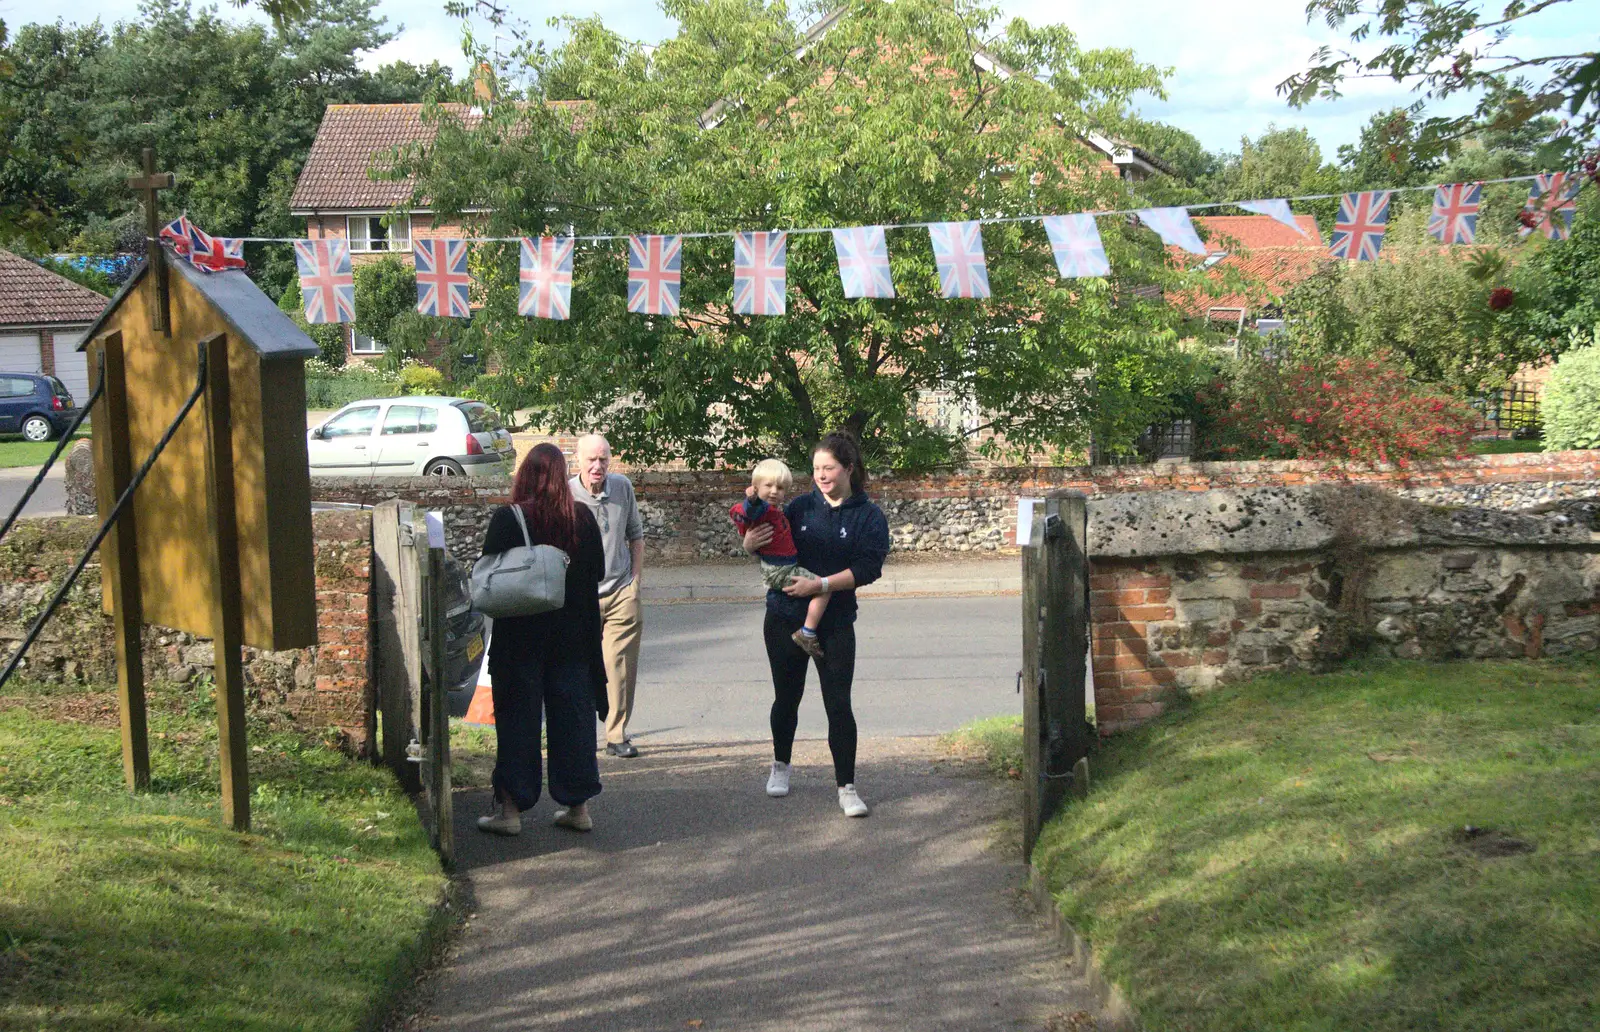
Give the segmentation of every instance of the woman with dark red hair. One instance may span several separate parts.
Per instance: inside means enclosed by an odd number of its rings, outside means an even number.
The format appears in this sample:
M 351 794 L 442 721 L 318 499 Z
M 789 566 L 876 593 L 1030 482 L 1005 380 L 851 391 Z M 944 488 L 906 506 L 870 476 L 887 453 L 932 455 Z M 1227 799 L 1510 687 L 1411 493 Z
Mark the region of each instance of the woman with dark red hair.
M 564 608 L 537 615 L 501 618 L 494 621 L 489 659 L 498 756 L 493 775 L 496 811 L 477 820 L 480 830 L 503 835 L 520 834 L 522 813 L 535 805 L 541 795 L 541 721 L 548 720 L 549 793 L 560 806 L 554 823 L 580 832 L 593 829 L 586 802 L 601 791 L 595 744 L 597 715 L 603 719 L 608 709 L 598 590 L 605 567 L 599 526 L 588 508 L 574 503 L 568 484 L 567 462 L 559 448 L 549 443 L 537 445 L 521 463 L 512 485 L 511 504 L 495 511 L 486 530 L 483 554 L 499 554 L 526 543 L 511 506 L 521 507 L 531 544 L 552 544 L 568 554 Z

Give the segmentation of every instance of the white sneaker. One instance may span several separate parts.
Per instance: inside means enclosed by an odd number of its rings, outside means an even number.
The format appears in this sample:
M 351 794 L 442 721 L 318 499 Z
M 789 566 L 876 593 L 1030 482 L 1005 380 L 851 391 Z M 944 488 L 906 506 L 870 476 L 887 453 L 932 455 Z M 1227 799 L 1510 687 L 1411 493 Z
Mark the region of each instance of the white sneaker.
M 846 816 L 854 818 L 868 816 L 869 808 L 861 798 L 852 783 L 839 788 L 838 793 L 840 806 Z
M 772 797 L 783 797 L 790 793 L 790 764 L 774 761 L 771 766 L 771 770 L 766 788 L 767 794 Z

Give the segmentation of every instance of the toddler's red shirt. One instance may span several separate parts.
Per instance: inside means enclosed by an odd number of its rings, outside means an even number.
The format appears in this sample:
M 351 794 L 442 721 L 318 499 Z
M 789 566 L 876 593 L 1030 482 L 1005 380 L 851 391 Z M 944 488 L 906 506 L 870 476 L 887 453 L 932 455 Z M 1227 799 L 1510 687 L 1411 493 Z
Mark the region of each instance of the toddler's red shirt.
M 781 506 L 772 506 L 758 499 L 746 499 L 730 507 L 730 517 L 742 536 L 753 527 L 765 524 L 774 527 L 773 539 L 765 546 L 757 551 L 758 555 L 771 560 L 793 559 L 798 554 L 790 525 Z

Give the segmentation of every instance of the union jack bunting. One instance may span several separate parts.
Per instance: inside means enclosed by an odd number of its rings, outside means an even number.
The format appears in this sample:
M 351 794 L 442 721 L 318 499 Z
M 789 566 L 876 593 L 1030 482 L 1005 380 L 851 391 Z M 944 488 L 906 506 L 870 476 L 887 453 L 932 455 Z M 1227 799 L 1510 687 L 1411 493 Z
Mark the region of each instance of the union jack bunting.
M 737 314 L 754 315 L 783 315 L 786 310 L 786 233 L 779 232 L 734 233 L 735 253 L 734 310 Z
M 628 312 L 672 317 L 678 313 L 681 285 L 681 237 L 676 235 L 662 235 L 629 236 Z
M 1537 231 L 1551 240 L 1566 240 L 1569 234 L 1576 208 L 1575 200 L 1581 185 L 1581 180 L 1574 181 L 1566 172 L 1537 175 L 1531 187 L 1524 211 L 1533 213 L 1533 220 L 1525 223 L 1519 234 L 1524 236 Z
M 181 257 L 187 257 L 189 253 L 188 222 L 185 216 L 181 216 L 162 228 L 159 232 L 159 238 L 170 243 L 175 253 Z
M 347 240 L 342 239 L 296 240 L 294 247 L 306 321 L 311 324 L 355 322 L 353 274 Z
M 1481 196 L 1481 183 L 1441 185 L 1435 191 L 1432 210 L 1427 228 L 1428 233 L 1441 243 L 1470 245 L 1475 243 L 1475 232 Z
M 1157 233 L 1165 244 L 1181 248 L 1194 254 L 1203 255 L 1209 253 L 1196 233 L 1186 208 L 1180 207 L 1137 210 L 1138 217 L 1145 225 Z
M 543 237 L 538 239 L 522 238 L 520 245 L 520 288 L 518 315 L 563 321 L 569 317 L 571 296 L 574 243 L 572 237 Z
M 1379 190 L 1345 194 L 1341 198 L 1339 211 L 1328 250 L 1332 256 L 1349 260 L 1366 261 L 1376 260 L 1380 253 L 1389 213 L 1390 191 Z
M 208 272 L 217 272 L 232 268 L 246 268 L 246 263 L 243 254 L 243 241 L 239 239 L 214 237 L 205 233 L 192 223 L 185 220 L 188 232 L 189 260 L 195 267 Z
M 1070 215 L 1046 217 L 1043 221 L 1054 255 L 1060 276 L 1064 278 L 1073 278 L 1106 276 L 1110 274 L 1110 267 L 1093 214 L 1074 214 Z
M 414 241 L 414 254 L 418 294 L 417 311 L 424 315 L 470 319 L 468 295 L 471 279 L 468 267 L 468 249 L 466 241 L 458 239 L 431 239 Z
M 940 281 L 942 296 L 946 298 L 988 298 L 990 294 L 980 223 L 974 221 L 941 223 L 930 225 L 929 230 Z
M 885 233 L 882 226 L 866 226 L 832 230 L 832 234 L 839 266 L 843 290 L 845 298 L 895 298 L 895 294 L 886 246 Z
M 1267 215 L 1294 229 L 1304 237 L 1305 231 L 1297 222 L 1287 200 L 1283 199 L 1264 199 L 1239 202 L 1237 206 L 1245 210 Z

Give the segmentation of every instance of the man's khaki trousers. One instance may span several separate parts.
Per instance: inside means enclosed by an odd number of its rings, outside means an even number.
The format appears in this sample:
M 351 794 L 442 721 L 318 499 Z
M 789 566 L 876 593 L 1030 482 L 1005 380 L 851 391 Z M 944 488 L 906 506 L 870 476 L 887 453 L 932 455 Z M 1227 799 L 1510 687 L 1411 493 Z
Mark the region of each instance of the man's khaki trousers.
M 609 713 L 605 723 L 606 742 L 617 745 L 626 739 L 626 729 L 633 708 L 642 634 L 642 621 L 638 579 L 634 578 L 627 586 L 599 600 L 603 630 L 603 652 L 607 675 Z

